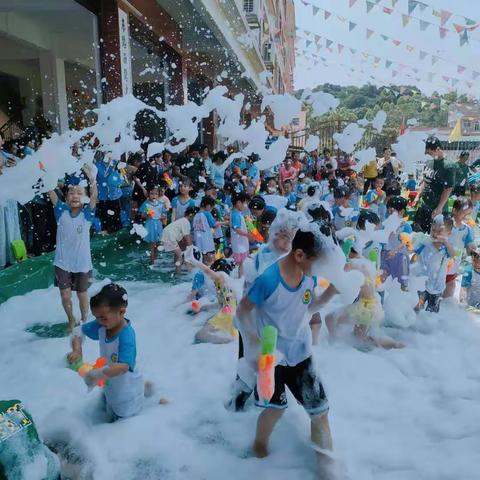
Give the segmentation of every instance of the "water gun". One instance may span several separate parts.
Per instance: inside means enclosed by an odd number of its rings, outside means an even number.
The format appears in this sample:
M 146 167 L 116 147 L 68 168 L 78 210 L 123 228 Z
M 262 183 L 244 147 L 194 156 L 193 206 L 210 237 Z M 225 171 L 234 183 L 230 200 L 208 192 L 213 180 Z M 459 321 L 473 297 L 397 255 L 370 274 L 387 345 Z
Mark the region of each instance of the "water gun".
M 476 224 L 474 219 L 470 217 L 466 219 L 467 226 L 468 224 L 470 227 L 474 228 Z
M 261 353 L 258 360 L 257 385 L 257 391 L 259 396 L 259 400 L 267 406 L 273 395 L 275 387 L 274 373 L 275 367 L 275 354 L 278 332 L 276 328 L 270 325 L 263 327 L 261 335 Z
M 374 265 L 377 271 L 375 285 L 377 289 L 381 286 L 382 281 L 380 272 L 378 268 L 379 262 L 379 254 L 378 250 L 371 250 L 368 255 L 369 259 Z
M 71 364 L 69 368 L 75 371 L 84 379 L 88 373 L 92 370 L 102 368 L 107 365 L 107 361 L 105 357 L 99 357 L 94 364 L 91 364 L 84 362 L 81 360 L 72 364 Z M 106 381 L 102 379 L 95 384 L 100 387 L 105 387 Z
M 153 219 L 155 215 L 155 211 L 152 209 L 147 209 L 147 216 Z
M 400 240 L 407 249 L 408 251 L 412 251 L 413 249 L 413 241 L 411 235 L 410 235 L 407 233 L 404 232 L 399 234 L 401 235 L 399 236 Z
M 171 187 L 173 183 L 173 181 L 169 175 L 169 174 L 165 172 L 162 177 L 163 177 L 163 181 L 164 179 L 168 186 L 169 187 Z
M 208 297 L 204 296 L 197 300 L 193 300 L 191 303 L 191 309 L 192 313 L 199 313 L 202 308 L 203 307 L 215 303 L 215 301 L 213 301 Z
M 330 285 L 330 281 L 324 278 L 318 278 L 317 281 L 318 286 L 322 288 L 327 289 Z
M 248 232 L 253 236 L 256 241 L 260 242 L 264 242 L 264 238 L 263 237 L 259 232 L 257 228 L 250 217 L 245 217 L 245 222 Z
M 342 250 L 348 260 L 350 253 L 353 246 L 354 241 L 354 237 L 347 237 L 344 241 L 342 245 Z

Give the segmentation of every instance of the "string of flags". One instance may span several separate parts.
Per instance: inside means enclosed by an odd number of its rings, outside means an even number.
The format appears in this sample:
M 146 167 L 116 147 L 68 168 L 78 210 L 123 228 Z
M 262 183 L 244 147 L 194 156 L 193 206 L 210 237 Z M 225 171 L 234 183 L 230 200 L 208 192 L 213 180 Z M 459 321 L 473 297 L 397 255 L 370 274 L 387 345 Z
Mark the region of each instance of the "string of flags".
M 442 9 L 438 9 L 418 0 L 408 0 L 408 15 L 394 8 L 399 0 L 391 0 L 391 8 L 380 4 L 380 0 L 364 0 L 367 14 L 371 12 L 374 7 L 378 7 L 384 14 L 391 15 L 395 13 L 399 15 L 401 19 L 402 26 L 405 27 L 414 19 L 418 22 L 420 30 L 425 31 L 431 26 L 438 28 L 439 36 L 443 40 L 449 32 L 458 34 L 460 46 L 468 44 L 470 40 L 469 33 L 480 27 L 480 23 L 470 18 L 462 16 L 464 24 L 453 22 L 453 29 L 447 27 L 446 24 L 454 14 L 452 12 Z M 434 17 L 439 18 L 440 25 L 433 23 L 412 15 L 417 8 L 423 13 L 428 7 Z M 311 6 L 313 15 L 315 16 L 322 10 L 325 21 L 329 19 L 333 12 L 320 7 L 312 3 L 308 0 L 299 0 L 306 6 Z M 353 30 L 357 24 L 345 17 L 337 16 L 338 19 L 343 22 L 349 22 L 349 31 Z M 350 9 L 354 6 L 358 0 L 348 0 Z
M 306 45 L 307 49 L 314 41 L 318 48 L 321 36 L 313 32 L 306 30 L 297 28 L 297 38 L 306 40 Z M 419 58 L 421 61 L 425 60 L 427 56 L 431 56 L 431 66 L 435 65 L 440 60 L 450 63 L 453 63 L 441 57 L 423 50 L 419 50 Z M 380 35 L 384 41 L 391 40 L 396 46 L 400 46 L 401 42 L 381 33 Z M 466 66 L 455 64 L 456 66 L 457 73 L 461 75 L 468 70 Z M 475 80 L 480 77 L 480 72 L 471 69 L 471 79 Z M 405 48 L 411 53 L 416 51 L 416 47 L 405 43 Z M 375 32 L 367 27 L 366 32 L 367 39 L 369 39 Z M 326 48 L 330 49 L 334 41 L 326 38 Z M 343 50 L 344 44 L 342 43 L 338 43 L 338 53 L 341 54 Z M 393 61 L 386 59 L 386 68 L 390 67 Z M 304 38 L 299 35 L 299 32 L 303 32 L 305 36 L 310 38 Z M 350 53 L 355 54 L 356 49 L 352 48 Z M 313 35 L 314 40 L 310 39 Z

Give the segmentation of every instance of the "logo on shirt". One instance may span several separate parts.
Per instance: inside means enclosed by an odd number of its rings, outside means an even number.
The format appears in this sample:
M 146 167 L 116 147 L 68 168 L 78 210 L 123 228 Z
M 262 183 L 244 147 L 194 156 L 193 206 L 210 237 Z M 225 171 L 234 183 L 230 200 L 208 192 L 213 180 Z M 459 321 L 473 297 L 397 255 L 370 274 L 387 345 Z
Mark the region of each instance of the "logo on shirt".
M 83 225 L 78 225 L 77 228 L 77 233 L 80 234 L 83 232 Z
M 312 292 L 310 289 L 306 289 L 303 295 L 303 299 L 302 300 L 304 304 L 310 304 L 312 299 Z
M 116 363 L 118 358 L 117 354 L 116 353 L 112 353 L 111 357 L 111 361 L 114 363 Z

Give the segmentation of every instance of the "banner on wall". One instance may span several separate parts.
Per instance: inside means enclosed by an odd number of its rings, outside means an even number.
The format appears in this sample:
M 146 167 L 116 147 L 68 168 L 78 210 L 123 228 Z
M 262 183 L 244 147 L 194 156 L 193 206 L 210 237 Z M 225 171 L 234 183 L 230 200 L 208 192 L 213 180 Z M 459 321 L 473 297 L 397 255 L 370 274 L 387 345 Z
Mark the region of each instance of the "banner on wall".
M 120 54 L 121 66 L 122 88 L 122 95 L 132 94 L 132 79 L 131 56 L 130 39 L 128 15 L 125 11 L 118 9 L 119 27 L 119 34 Z

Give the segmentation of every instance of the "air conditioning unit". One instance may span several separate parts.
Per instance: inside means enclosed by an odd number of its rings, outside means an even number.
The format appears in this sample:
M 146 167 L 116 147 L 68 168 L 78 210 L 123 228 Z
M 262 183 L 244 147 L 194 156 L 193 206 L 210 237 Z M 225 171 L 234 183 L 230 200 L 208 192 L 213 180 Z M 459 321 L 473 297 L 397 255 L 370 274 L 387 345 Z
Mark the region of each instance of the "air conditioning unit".
M 251 28 L 260 28 L 260 0 L 243 0 L 243 10 L 245 14 L 247 22 Z
M 265 42 L 263 46 L 263 50 L 262 54 L 264 62 L 267 68 L 269 68 L 273 67 L 273 59 L 272 46 L 271 42 Z

